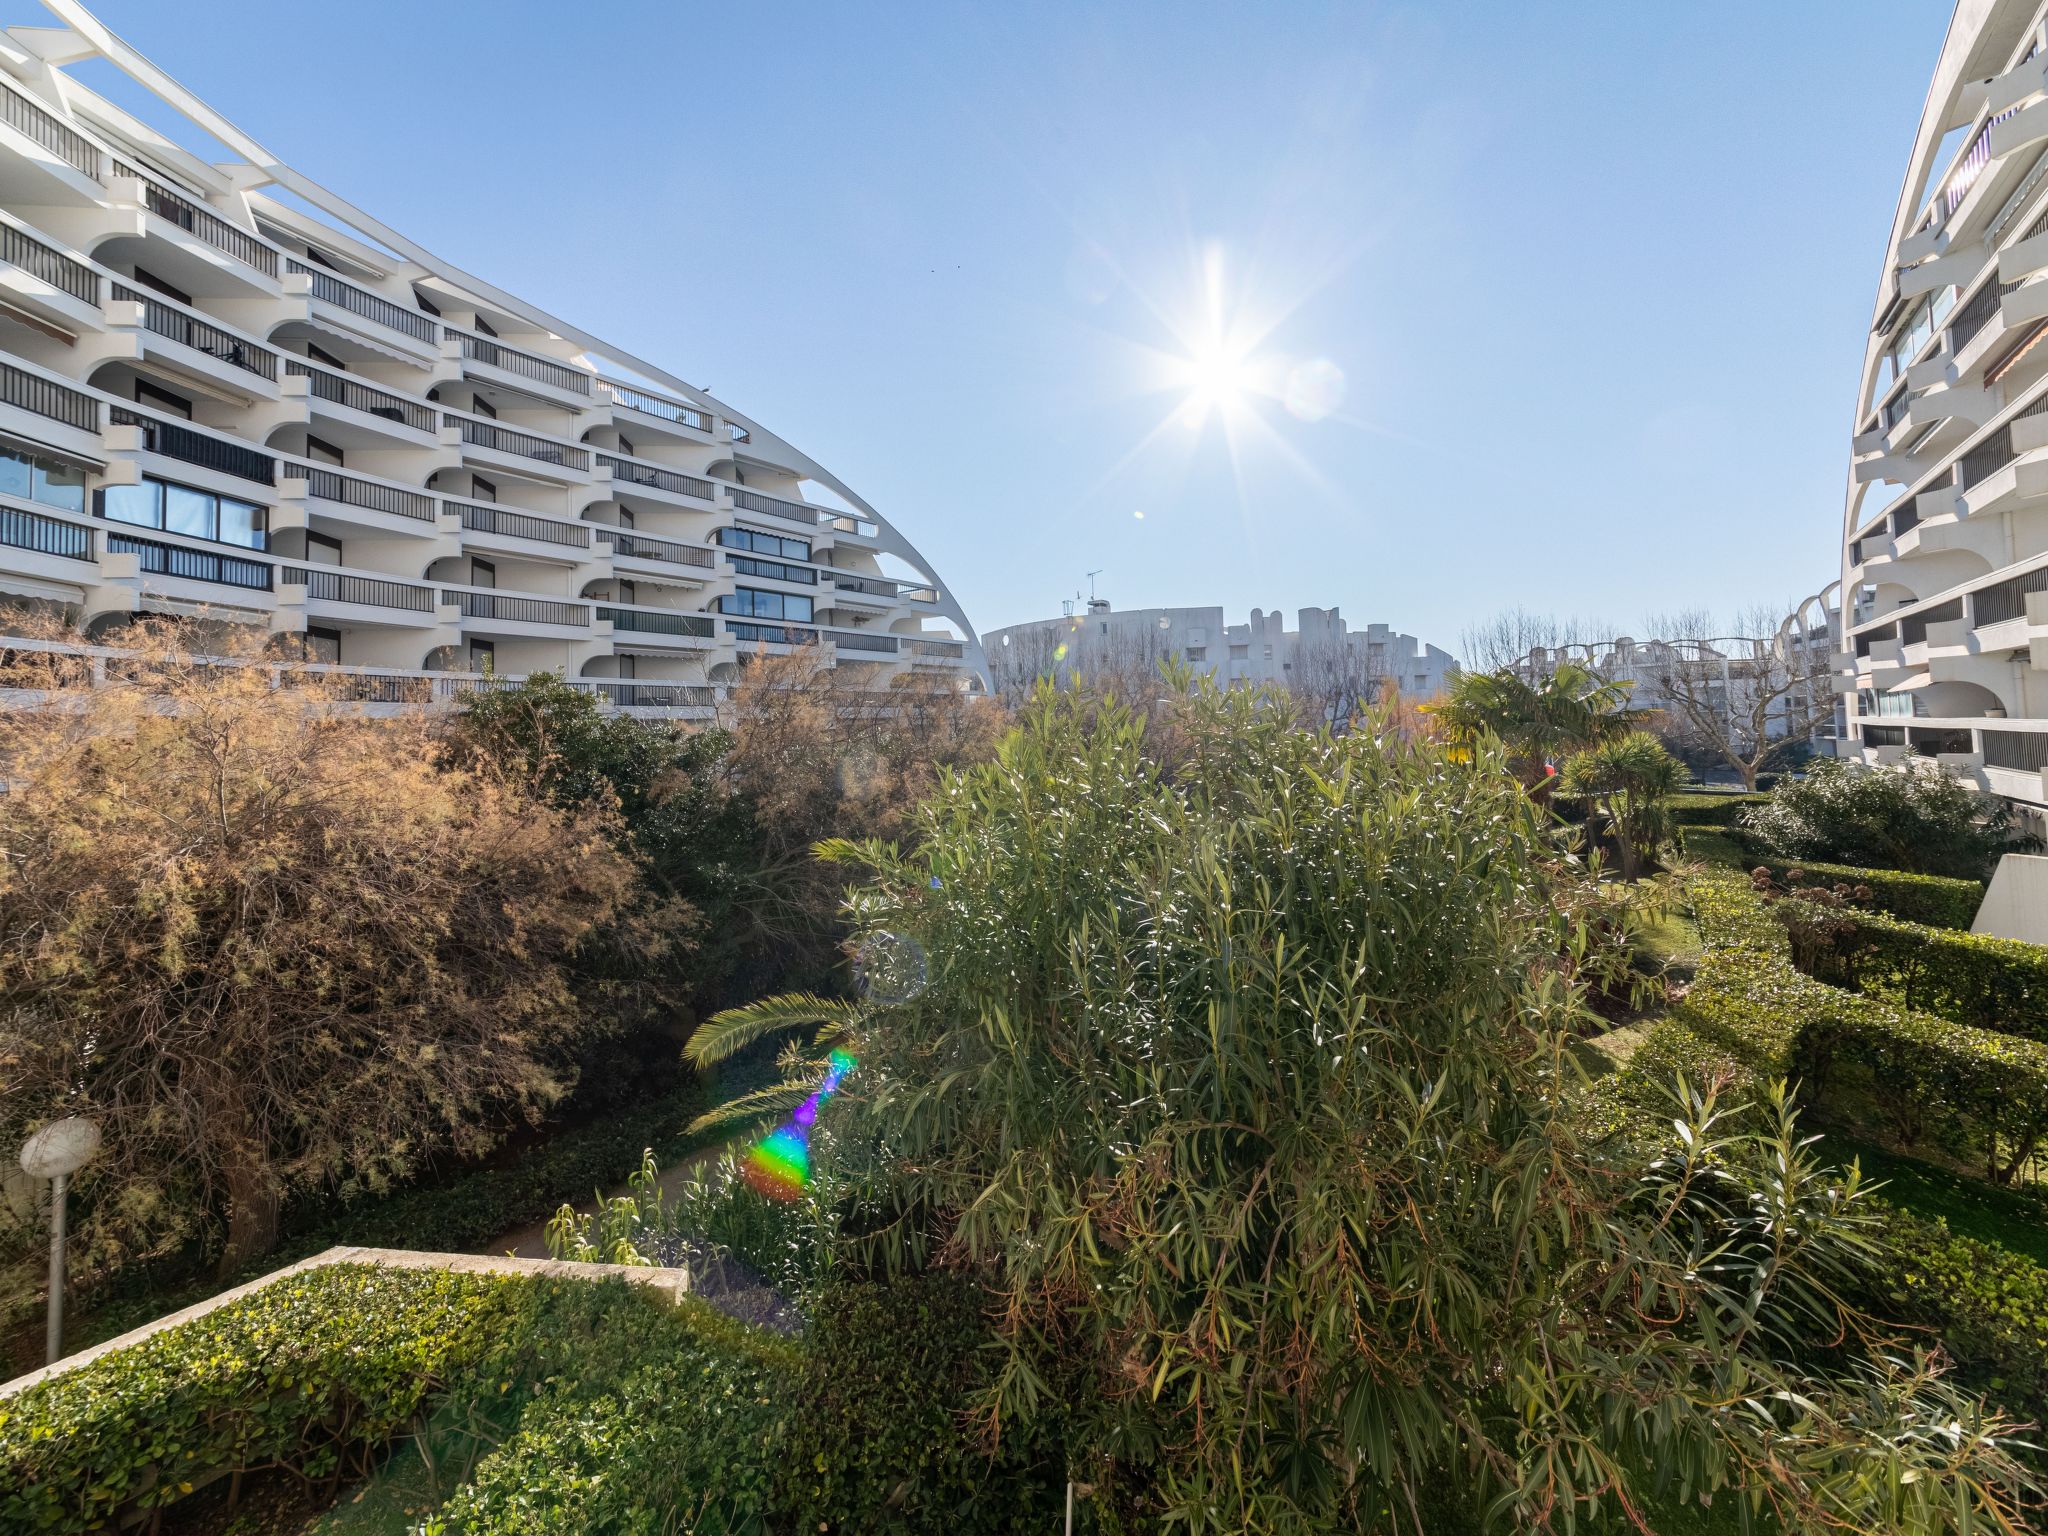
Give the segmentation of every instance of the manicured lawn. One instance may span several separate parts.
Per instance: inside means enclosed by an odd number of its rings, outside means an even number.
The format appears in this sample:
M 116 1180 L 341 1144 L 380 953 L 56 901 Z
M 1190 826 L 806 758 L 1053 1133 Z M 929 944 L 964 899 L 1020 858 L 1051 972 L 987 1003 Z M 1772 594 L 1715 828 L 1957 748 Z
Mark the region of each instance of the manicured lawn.
M 1818 1149 L 1832 1161 L 1845 1163 L 1852 1157 L 1859 1159 L 1865 1176 L 1885 1182 L 1880 1198 L 1919 1217 L 1946 1219 L 1951 1232 L 1996 1245 L 2048 1265 L 2048 1192 L 2035 1185 L 2019 1190 L 2001 1188 L 1974 1177 L 1883 1149 L 1845 1135 L 1828 1134 Z

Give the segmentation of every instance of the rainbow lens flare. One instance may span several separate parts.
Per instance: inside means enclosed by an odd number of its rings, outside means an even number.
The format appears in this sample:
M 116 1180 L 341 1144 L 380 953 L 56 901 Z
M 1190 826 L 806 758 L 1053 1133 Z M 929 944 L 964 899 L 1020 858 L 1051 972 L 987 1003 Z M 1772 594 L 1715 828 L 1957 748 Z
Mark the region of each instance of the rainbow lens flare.
M 789 1202 L 798 1199 L 811 1182 L 808 1143 L 820 1103 L 837 1090 L 844 1077 L 855 1068 L 857 1059 L 843 1049 L 835 1049 L 828 1058 L 828 1072 L 821 1086 L 793 1111 L 789 1121 L 766 1135 L 746 1153 L 741 1169 L 748 1186 L 768 1198 Z

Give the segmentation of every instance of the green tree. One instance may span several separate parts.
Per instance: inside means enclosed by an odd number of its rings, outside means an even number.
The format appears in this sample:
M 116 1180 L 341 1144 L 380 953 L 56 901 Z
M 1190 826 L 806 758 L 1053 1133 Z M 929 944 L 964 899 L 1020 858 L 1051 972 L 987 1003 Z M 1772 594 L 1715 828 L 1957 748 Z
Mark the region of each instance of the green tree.
M 1567 760 L 1560 775 L 1565 791 L 1591 797 L 1598 812 L 1614 829 L 1623 878 L 1633 881 L 1656 860 L 1658 848 L 1669 832 L 1665 803 L 1686 781 L 1686 771 L 1656 737 L 1639 729 L 1606 736 Z
M 914 935 L 927 954 L 929 986 L 915 997 L 818 1020 L 861 1059 L 824 1111 L 853 1190 L 840 1238 L 856 1270 L 964 1270 L 986 1290 L 993 1371 L 972 1404 L 993 1439 L 1060 1414 L 1070 1476 L 1118 1518 L 1193 1530 L 1297 1533 L 1414 1527 L 1419 1509 L 1453 1487 L 1511 1528 L 1568 1528 L 1626 1516 L 1655 1488 L 1770 1506 L 1790 1528 L 1941 1531 L 2016 1524 L 2024 1480 L 1995 1419 L 1835 1299 L 1870 1246 L 1861 1182 L 1817 1168 L 1781 1096 L 1739 1120 L 1707 1094 L 1674 1101 L 1672 1128 L 1629 1153 L 1587 1145 L 1570 1113 L 1571 1055 L 1605 929 L 1580 920 L 1584 878 L 1553 859 L 1546 817 L 1484 737 L 1462 759 L 1435 742 L 1394 740 L 1372 719 L 1346 738 L 1299 730 L 1252 698 L 1199 689 L 1181 713 L 1186 752 L 1165 762 L 1122 708 L 1041 692 L 995 762 L 946 779 L 922 811 L 915 855 L 867 845 L 872 874 L 849 908 L 860 933 Z
M 1461 672 L 1452 677 L 1443 700 L 1429 707 L 1453 740 L 1468 749 L 1488 733 L 1502 741 L 1510 766 L 1524 787 L 1541 800 L 1549 796 L 1558 763 L 1572 752 L 1633 729 L 1646 713 L 1627 707 L 1630 685 L 1610 680 L 1576 663 L 1566 662 L 1534 684 L 1507 667 L 1491 672 Z

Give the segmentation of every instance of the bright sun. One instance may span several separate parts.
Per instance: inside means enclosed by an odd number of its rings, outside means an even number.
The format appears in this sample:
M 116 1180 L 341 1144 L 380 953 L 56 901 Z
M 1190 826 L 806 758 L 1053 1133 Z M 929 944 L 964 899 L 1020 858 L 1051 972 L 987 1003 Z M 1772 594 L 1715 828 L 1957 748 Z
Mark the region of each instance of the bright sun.
M 1197 416 L 1205 415 L 1211 410 L 1228 413 L 1241 404 L 1254 382 L 1251 369 L 1242 353 L 1219 340 L 1200 347 L 1186 360 L 1185 371 L 1189 410 Z

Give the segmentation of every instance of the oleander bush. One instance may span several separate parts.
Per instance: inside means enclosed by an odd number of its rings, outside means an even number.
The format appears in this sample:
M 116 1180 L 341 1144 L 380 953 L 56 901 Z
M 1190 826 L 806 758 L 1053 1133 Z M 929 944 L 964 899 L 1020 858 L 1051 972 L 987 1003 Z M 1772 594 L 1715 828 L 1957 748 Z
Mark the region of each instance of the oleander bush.
M 1874 770 L 1823 759 L 1803 779 L 1779 783 L 1763 803 L 1744 810 L 1738 825 L 1769 851 L 1792 860 L 1814 860 L 1975 880 L 1987 879 L 2002 853 L 2030 851 L 2040 842 L 2017 823 L 2010 805 L 2000 797 L 1984 794 L 1944 773 Z

